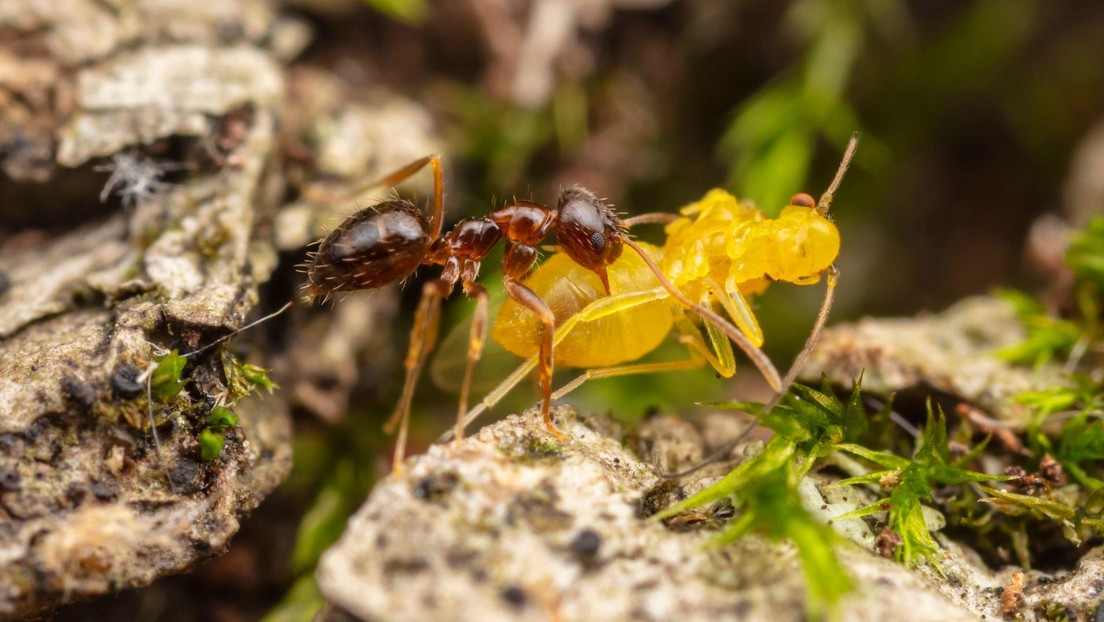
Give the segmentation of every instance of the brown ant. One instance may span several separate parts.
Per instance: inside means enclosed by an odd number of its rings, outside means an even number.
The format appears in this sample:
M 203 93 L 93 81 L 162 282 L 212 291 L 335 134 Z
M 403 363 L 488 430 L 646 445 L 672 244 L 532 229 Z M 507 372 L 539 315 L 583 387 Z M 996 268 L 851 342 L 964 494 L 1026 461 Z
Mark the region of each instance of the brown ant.
M 563 190 L 554 208 L 530 200 L 513 200 L 479 218 L 466 218 L 443 234 L 443 182 L 440 156 L 431 155 L 412 162 L 372 186 L 394 186 L 429 165 L 435 180 L 430 218 L 412 202 L 396 197 L 357 211 L 326 237 L 310 257 L 304 291 L 308 301 L 342 291 L 373 289 L 409 278 L 420 265 L 442 265 L 440 277 L 424 283 L 404 363 L 405 377 L 401 398 L 386 428 L 399 427 L 393 466 L 395 474 L 401 470 L 414 387 L 437 337 L 441 300 L 451 295 L 458 281 L 465 295 L 476 300 L 455 432 L 456 438 L 462 437 L 461 421 L 467 409 L 473 366 L 480 357 L 486 338 L 488 294 L 476 281 L 482 261 L 503 238 L 506 244 L 503 260 L 504 284 L 507 295 L 537 316 L 544 327 L 539 359 L 542 419 L 549 433 L 562 438 L 548 413 L 552 393 L 554 313 L 540 297 L 520 280 L 536 262 L 539 246 L 551 230 L 555 232 L 561 249 L 577 264 L 597 274 L 609 294 L 607 267 L 619 257 L 627 240 L 626 225 L 611 208 L 586 189 L 574 187 Z

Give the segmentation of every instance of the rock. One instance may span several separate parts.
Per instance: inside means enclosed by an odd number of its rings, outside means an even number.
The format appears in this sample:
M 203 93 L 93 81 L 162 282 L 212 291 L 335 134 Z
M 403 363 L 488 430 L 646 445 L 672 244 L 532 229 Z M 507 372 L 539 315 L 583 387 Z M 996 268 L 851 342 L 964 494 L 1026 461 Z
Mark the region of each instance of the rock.
M 1023 365 L 1014 365 L 993 355 L 1000 348 L 1016 344 L 1025 338 L 1024 330 L 1010 304 L 996 297 L 975 297 L 960 301 L 942 313 L 911 318 L 867 319 L 826 329 L 802 373 L 803 381 L 817 384 L 822 373 L 838 386 L 848 387 L 861 375 L 864 392 L 884 395 L 915 389 L 928 393 L 934 390 L 978 407 L 998 417 L 1009 429 L 1022 430 L 1026 413 L 1024 406 L 1010 399 L 1018 393 L 1058 386 L 1064 382 L 1061 370 L 1053 364 L 1037 370 Z
M 0 294 L 0 594 L 0 619 L 18 618 L 89 596 L 145 585 L 162 576 L 187 571 L 202 560 L 225 551 L 240 522 L 286 475 L 291 464 L 290 417 L 281 399 L 236 401 L 250 389 L 228 344 L 214 341 L 243 325 L 275 263 L 275 247 L 259 225 L 278 207 L 267 192 L 276 148 L 276 112 L 284 95 L 284 71 L 262 40 L 279 26 L 269 3 L 255 0 L 200 5 L 110 7 L 94 1 L 53 4 L 15 0 L 0 7 L 0 30 L 24 33 L 23 48 L 6 38 L 0 48 L 0 82 L 22 96 L 0 102 L 0 134 L 5 172 L 17 179 L 75 178 L 71 168 L 96 157 L 111 156 L 97 185 L 81 184 L 82 192 L 55 198 L 49 186 L 26 185 L 9 206 L 14 214 L 33 214 L 44 203 L 64 203 L 63 218 L 48 231 L 1 232 L 0 269 L 5 286 Z M 184 389 L 174 396 L 154 397 L 150 379 L 159 358 L 172 349 L 184 354 Z M 214 431 L 208 417 L 216 405 L 231 407 L 241 420 Z M 44 67 L 55 70 L 46 83 L 25 72 Z M 161 157 L 148 152 L 173 142 Z M 221 450 L 200 444 L 220 438 Z M 11 133 L 24 127 L 34 131 L 21 137 Z M 263 351 L 255 349 L 252 357 L 263 364 Z
M 670 527 L 646 519 L 653 512 L 715 480 L 725 470 L 718 466 L 681 482 L 659 479 L 654 466 L 623 446 L 623 432 L 606 417 L 577 417 L 569 408 L 558 408 L 555 417 L 568 438 L 561 442 L 548 435 L 535 412 L 512 416 L 460 442 L 432 447 L 425 455 L 408 460 L 402 476 L 381 481 L 351 521 L 340 542 L 323 556 L 316 578 L 331 607 L 324 620 L 589 620 L 710 619 L 803 620 L 806 614 L 802 573 L 794 548 L 751 536 L 724 547 L 710 547 L 725 519 L 714 517 Z M 837 554 L 861 587 L 842 603 L 841 620 L 969 620 L 1000 614 L 995 589 L 1003 578 L 970 563 L 969 556 L 952 546 L 946 567 L 954 582 L 930 570 L 914 571 L 877 555 L 871 541 L 863 546 L 840 545 Z M 653 429 L 648 455 L 667 456 L 686 451 L 691 434 L 672 434 L 675 450 L 655 446 L 666 436 Z

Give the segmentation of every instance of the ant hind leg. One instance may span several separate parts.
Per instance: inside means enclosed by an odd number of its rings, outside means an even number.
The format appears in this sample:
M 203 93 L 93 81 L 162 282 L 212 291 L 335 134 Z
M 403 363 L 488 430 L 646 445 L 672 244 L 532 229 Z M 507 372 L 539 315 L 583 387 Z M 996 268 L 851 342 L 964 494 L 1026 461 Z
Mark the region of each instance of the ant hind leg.
M 466 282 L 462 285 L 467 296 L 476 298 L 476 307 L 473 317 L 469 337 L 468 352 L 458 408 L 457 420 L 454 429 L 454 438 L 459 441 L 463 436 L 463 421 L 467 410 L 474 366 L 480 358 L 487 339 L 487 321 L 489 301 L 485 288 L 473 282 Z
M 432 350 L 436 342 L 440 313 L 441 300 L 446 296 L 451 288 L 447 281 L 438 279 L 424 284 L 422 296 L 419 302 L 410 336 L 407 354 L 404 360 L 405 377 L 401 397 L 393 414 L 384 426 L 384 430 L 390 435 L 398 425 L 398 432 L 393 459 L 393 476 L 398 477 L 401 473 L 408 431 L 409 419 L 414 390 L 428 355 Z

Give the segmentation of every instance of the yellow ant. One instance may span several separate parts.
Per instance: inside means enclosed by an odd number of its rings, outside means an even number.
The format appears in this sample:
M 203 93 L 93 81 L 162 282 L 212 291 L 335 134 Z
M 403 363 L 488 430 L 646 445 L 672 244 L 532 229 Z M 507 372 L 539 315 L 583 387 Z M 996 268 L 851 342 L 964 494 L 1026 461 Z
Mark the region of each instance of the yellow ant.
M 854 154 L 858 139 L 857 133 L 849 141 L 834 179 L 819 201 L 804 193 L 795 195 L 775 219 L 721 189 L 710 190 L 701 200 L 681 209 L 681 216 L 658 213 L 625 219 L 625 226 L 647 223 L 666 223 L 666 240 L 662 248 L 624 238 L 634 253 L 626 253 L 608 267 L 608 288 L 592 273 L 558 252 L 536 268 L 523 282 L 554 311 L 556 328 L 552 341 L 557 363 L 587 371 L 551 395 L 557 400 L 592 379 L 697 368 L 707 363 L 722 377 L 733 377 L 736 365 L 730 339 L 735 342 L 760 371 L 776 395 L 770 406 L 789 388 L 810 353 L 830 312 L 838 277 L 834 263 L 840 248 L 839 232 L 827 213 Z M 760 349 L 764 337 L 747 298 L 763 291 L 772 280 L 811 286 L 823 275 L 827 275 L 825 295 L 815 322 L 803 348 L 784 378 Z M 472 409 L 442 441 L 461 434 L 464 427 L 493 406 L 537 366 L 542 327 L 533 315 L 509 299 L 504 303 L 492 329 L 492 337 L 511 352 L 528 359 Z M 678 341 L 688 347 L 689 359 L 630 364 L 654 350 L 673 329 L 678 331 Z M 703 319 L 709 339 L 708 346 L 686 311 L 693 311 Z M 712 311 L 718 305 L 733 323 Z

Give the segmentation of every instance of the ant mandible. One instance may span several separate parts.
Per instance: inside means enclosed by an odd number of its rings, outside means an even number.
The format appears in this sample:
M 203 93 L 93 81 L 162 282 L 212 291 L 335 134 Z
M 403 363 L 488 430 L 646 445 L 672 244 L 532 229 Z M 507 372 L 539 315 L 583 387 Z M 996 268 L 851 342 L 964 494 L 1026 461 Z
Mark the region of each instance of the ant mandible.
M 514 200 L 480 218 L 466 218 L 443 234 L 443 181 L 440 155 L 431 155 L 415 161 L 376 182 L 373 186 L 393 186 L 430 165 L 434 186 L 430 219 L 408 199 L 389 199 L 356 212 L 321 241 L 317 251 L 308 256 L 307 281 L 303 288 L 308 302 L 338 292 L 376 288 L 409 278 L 420 265 L 442 265 L 441 276 L 424 284 L 404 362 L 405 378 L 399 403 L 386 426 L 389 431 L 399 425 L 392 471 L 399 474 L 404 455 L 410 411 L 416 383 L 437 338 L 441 300 L 451 295 L 458 281 L 465 295 L 476 300 L 455 432 L 458 438 L 462 435 L 461 419 L 466 412 L 473 367 L 480 357 L 486 338 L 488 294 L 477 282 L 481 262 L 501 239 L 506 241 L 503 263 L 504 285 L 508 296 L 537 316 L 544 328 L 539 355 L 540 384 L 543 395 L 541 414 L 548 432 L 558 437 L 564 436 L 553 424 L 549 410 L 552 386 L 555 316 L 546 303 L 520 280 L 536 262 L 539 246 L 551 230 L 555 232 L 561 248 L 574 262 L 598 275 L 609 294 L 607 267 L 619 257 L 627 237 L 625 225 L 614 211 L 589 191 L 575 186 L 562 191 L 554 208 L 529 200 Z

